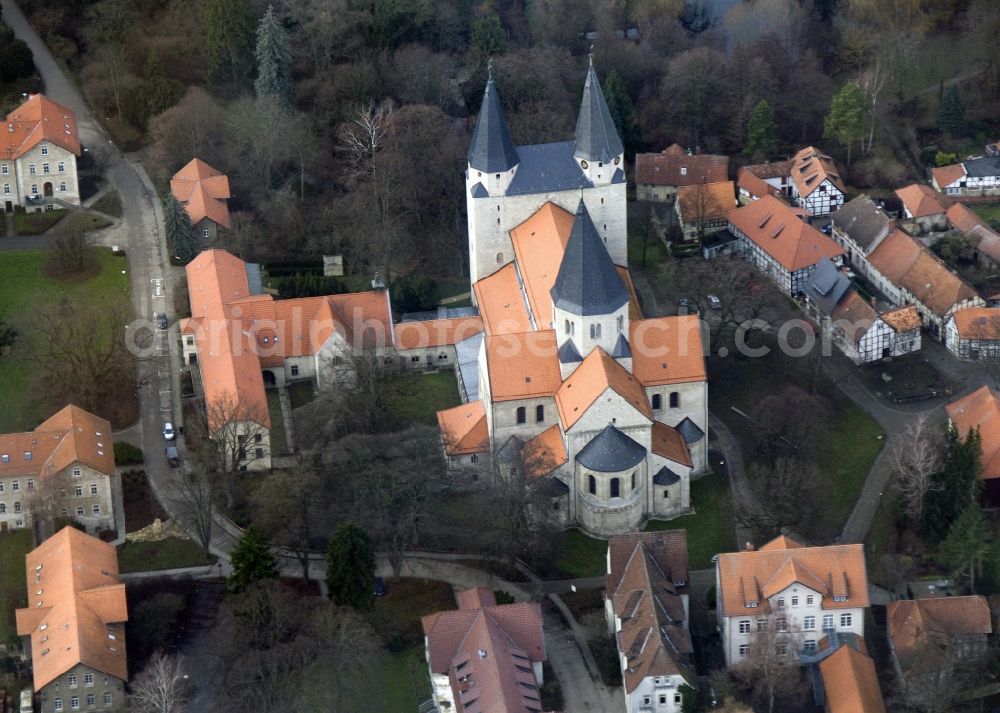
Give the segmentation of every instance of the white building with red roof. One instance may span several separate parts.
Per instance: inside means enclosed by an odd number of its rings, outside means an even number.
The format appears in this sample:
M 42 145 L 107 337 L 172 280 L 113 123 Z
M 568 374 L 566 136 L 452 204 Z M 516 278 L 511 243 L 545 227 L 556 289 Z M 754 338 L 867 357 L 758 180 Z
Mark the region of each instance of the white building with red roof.
M 737 183 L 740 203 L 747 204 L 768 196 L 779 196 L 807 212 L 811 216 L 826 215 L 837 210 L 844 205 L 846 189 L 837 167 L 832 158 L 814 147 L 809 146 L 799 150 L 791 160 L 744 166 L 740 170 Z
M 171 178 L 170 187 L 172 195 L 180 202 L 187 212 L 198 236 L 208 244 L 214 243 L 219 228 L 231 229 L 231 221 L 227 201 L 231 196 L 228 178 L 216 169 L 198 158 L 194 158 Z
M 80 203 L 76 161 L 81 152 L 75 113 L 70 109 L 40 94 L 29 96 L 25 102 L 8 114 L 0 133 L 0 212 L 12 212 L 15 206 L 21 206 L 31 213 L 54 209 L 59 205 L 56 200 L 75 205 Z

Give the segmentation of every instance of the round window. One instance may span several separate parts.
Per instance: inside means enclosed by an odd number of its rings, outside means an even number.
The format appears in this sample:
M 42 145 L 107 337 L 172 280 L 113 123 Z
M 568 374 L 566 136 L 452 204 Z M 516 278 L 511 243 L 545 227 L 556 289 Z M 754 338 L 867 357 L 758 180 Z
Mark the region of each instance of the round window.
M 589 164 L 588 163 L 586 160 L 582 160 L 581 163 L 581 165 L 583 169 L 587 169 Z
M 620 162 L 620 157 L 615 157 L 613 161 L 614 165 L 618 165 Z

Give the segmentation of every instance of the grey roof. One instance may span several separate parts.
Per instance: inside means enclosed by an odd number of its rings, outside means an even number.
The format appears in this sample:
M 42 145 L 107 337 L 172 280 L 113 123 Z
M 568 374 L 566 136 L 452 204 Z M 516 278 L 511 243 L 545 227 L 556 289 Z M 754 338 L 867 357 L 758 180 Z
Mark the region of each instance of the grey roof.
M 577 454 L 576 459 L 582 466 L 595 471 L 608 473 L 624 471 L 635 466 L 646 457 L 646 448 L 612 425 L 609 425 L 596 436 Z
M 493 80 L 491 75 L 487 82 L 480 111 L 468 153 L 468 162 L 471 167 L 484 172 L 491 173 L 507 171 L 518 163 L 518 153 L 510 137 Z
M 520 163 L 506 192 L 507 195 L 522 195 L 588 188 L 593 185 L 581 170 L 573 155 L 575 145 L 573 141 L 531 145 L 517 147 L 517 152 Z
M 677 483 L 681 480 L 680 476 L 665 466 L 664 466 L 654 475 L 653 480 L 654 485 L 663 486 L 669 486 Z
M 622 169 L 618 168 L 613 175 L 612 180 L 612 184 L 617 184 L 625 182 L 625 175 Z
M 575 133 L 576 145 L 574 156 L 580 159 L 595 161 L 609 162 L 615 157 L 623 153 L 622 143 L 612 119 L 599 82 L 591 63 L 585 82 L 582 100 Z
M 467 402 L 479 400 L 478 356 L 485 332 L 480 332 L 461 341 L 457 342 L 455 346 L 459 374 Z
M 429 310 L 417 312 L 410 312 L 402 314 L 400 318 L 401 322 L 459 318 L 480 316 L 479 309 L 474 306 L 466 306 L 462 307 L 455 307 L 439 308 L 435 310 Z
M 582 316 L 610 314 L 627 303 L 629 299 L 628 291 L 592 221 L 582 199 L 578 205 L 573 225 L 556 279 L 550 293 L 557 308 Z
M 968 177 L 1000 176 L 1000 157 L 995 156 L 993 157 L 985 157 L 962 162 Z
M 628 358 L 632 357 L 632 351 L 623 331 L 623 333 L 619 333 L 619 338 L 617 341 L 612 354 L 610 355 L 614 358 Z
M 481 198 L 490 196 L 488 192 L 481 182 L 477 182 L 471 189 L 471 193 L 474 198 Z
M 845 204 L 842 208 L 832 213 L 830 217 L 833 224 L 840 230 L 845 233 L 863 249 L 867 252 L 871 250 L 874 244 L 888 233 L 891 228 L 891 221 L 885 213 L 866 195 L 861 195 Z
M 819 262 L 803 287 L 803 292 L 809 300 L 819 308 L 823 313 L 830 315 L 846 294 L 851 287 L 851 280 L 827 257 Z
M 674 428 L 680 432 L 686 444 L 692 444 L 704 437 L 704 431 L 689 418 L 685 418 Z
M 568 485 L 558 478 L 553 476 L 544 478 L 541 492 L 551 498 L 568 496 L 569 490 Z
M 248 282 L 249 295 L 258 295 L 263 294 L 263 289 L 261 269 L 259 264 L 255 263 L 245 263 L 245 270 Z
M 570 339 L 563 343 L 559 348 L 558 352 L 559 362 L 565 364 L 582 362 L 583 359 L 572 340 Z

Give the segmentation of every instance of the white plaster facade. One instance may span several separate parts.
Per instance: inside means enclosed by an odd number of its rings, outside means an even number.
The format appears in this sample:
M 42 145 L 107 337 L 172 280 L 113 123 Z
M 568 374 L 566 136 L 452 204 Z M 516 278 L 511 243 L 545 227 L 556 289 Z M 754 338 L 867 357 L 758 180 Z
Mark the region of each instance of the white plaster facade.
M 59 207 L 54 201 L 46 201 L 45 197 L 52 197 L 74 205 L 80 204 L 76 157 L 73 153 L 44 139 L 21 156 L 12 160 L 0 160 L 0 212 L 9 212 L 16 206 L 24 206 L 28 212 L 38 212 Z

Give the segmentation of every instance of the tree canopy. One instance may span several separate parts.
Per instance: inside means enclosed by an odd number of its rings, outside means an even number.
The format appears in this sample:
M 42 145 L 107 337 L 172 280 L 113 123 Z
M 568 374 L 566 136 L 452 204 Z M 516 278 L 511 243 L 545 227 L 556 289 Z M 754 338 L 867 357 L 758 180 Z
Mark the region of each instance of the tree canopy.
M 371 607 L 374 597 L 374 585 L 376 560 L 371 538 L 365 530 L 354 524 L 348 523 L 339 527 L 331 539 L 326 553 L 327 567 L 326 578 L 330 599 L 340 605 L 350 606 L 363 611 Z
M 244 591 L 251 583 L 265 579 L 272 579 L 278 577 L 278 570 L 276 560 L 263 536 L 253 527 L 249 527 L 245 531 L 231 552 L 230 559 L 233 571 L 228 581 L 229 592 L 238 593 Z

